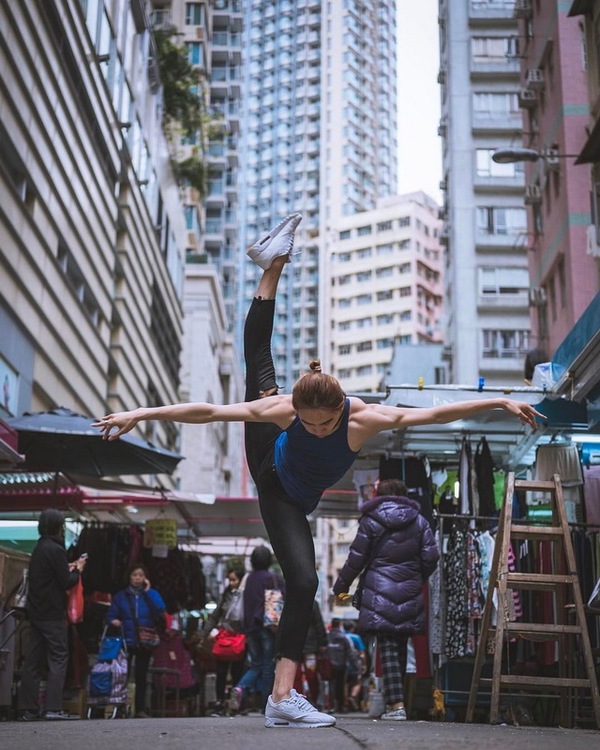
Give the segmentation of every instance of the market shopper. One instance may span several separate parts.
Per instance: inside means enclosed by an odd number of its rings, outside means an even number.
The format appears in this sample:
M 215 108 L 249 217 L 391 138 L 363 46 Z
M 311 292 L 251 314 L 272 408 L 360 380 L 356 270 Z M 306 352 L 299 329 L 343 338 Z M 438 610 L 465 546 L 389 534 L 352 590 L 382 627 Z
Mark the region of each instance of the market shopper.
M 135 690 L 135 718 L 151 718 L 145 706 L 148 670 L 153 651 L 139 643 L 139 626 L 160 630 L 165 621 L 165 604 L 159 592 L 150 587 L 145 567 L 139 563 L 132 563 L 129 568 L 127 576 L 128 586 L 114 595 L 106 617 L 106 623 L 114 628 L 122 630 L 127 647 L 129 669 L 134 668 Z
M 388 710 L 380 717 L 385 720 L 406 720 L 403 685 L 406 669 L 408 637 L 424 632 L 425 621 L 422 585 L 437 567 L 439 552 L 429 524 L 419 511 L 419 503 L 407 497 L 407 487 L 401 480 L 389 479 L 378 483 L 375 497 L 365 503 L 356 536 L 351 544 L 348 556 L 333 587 L 334 594 L 343 599 L 353 581 L 364 571 L 358 629 L 365 634 L 375 634 L 382 665 L 385 698 Z
M 207 617 L 204 627 L 208 641 L 212 644 L 220 628 L 227 628 L 231 626 L 227 619 L 229 609 L 232 603 L 234 592 L 238 591 L 245 575 L 245 570 L 240 566 L 233 566 L 227 572 L 228 584 L 221 596 L 217 608 Z M 227 685 L 233 686 L 237 685 L 244 671 L 244 658 L 234 660 L 220 659 L 216 661 L 216 702 L 213 708 L 213 715 L 224 715 Z
M 265 590 L 285 590 L 285 585 L 280 576 L 270 570 L 273 563 L 273 556 L 268 547 L 261 545 L 253 550 L 250 559 L 252 570 L 246 578 L 244 593 L 244 629 L 249 666 L 231 692 L 230 707 L 234 712 L 246 707 L 250 692 L 261 695 L 261 711 L 265 710 L 267 700 L 273 689 L 274 671 L 276 648 L 276 632 L 273 626 L 265 624 Z
M 65 547 L 65 520 L 62 512 L 55 509 L 45 509 L 39 517 L 38 526 L 40 537 L 32 553 L 28 573 L 28 588 L 26 610 L 30 627 L 27 650 L 21 676 L 21 682 L 18 697 L 18 710 L 20 718 L 25 721 L 75 719 L 80 717 L 63 712 L 63 691 L 68 662 L 67 590 L 76 585 L 87 561 L 81 557 L 75 562 L 68 563 Z M 41 707 L 38 700 L 41 677 L 40 668 L 42 664 L 48 669 L 45 706 Z
M 267 727 L 290 726 L 294 727 L 333 726 L 335 719 L 314 709 L 307 700 L 293 689 L 297 665 L 301 658 L 317 585 L 313 538 L 307 516 L 315 509 L 324 490 L 340 479 L 351 466 L 365 441 L 383 431 L 434 423 L 447 423 L 493 409 L 504 409 L 535 430 L 535 417 L 543 417 L 532 406 L 505 398 L 479 400 L 428 408 L 403 408 L 367 403 L 356 397 L 347 397 L 336 379 L 322 372 L 319 361 L 310 362 L 310 370 L 296 382 L 291 395 L 279 395 L 271 352 L 271 343 L 277 287 L 285 264 L 291 260 L 295 230 L 301 219 L 300 214 L 292 214 L 248 250 L 248 254 L 264 271 L 246 319 L 244 338 L 246 370 L 246 402 L 232 404 L 188 403 L 156 407 L 141 407 L 131 411 L 108 414 L 93 424 L 103 431 L 105 439 L 113 440 L 133 429 L 140 421 L 153 419 L 200 424 L 235 421 L 245 421 L 247 461 L 258 491 L 261 512 L 270 540 L 286 581 L 286 600 L 277 636 L 277 661 L 273 693 L 267 704 L 264 721 Z

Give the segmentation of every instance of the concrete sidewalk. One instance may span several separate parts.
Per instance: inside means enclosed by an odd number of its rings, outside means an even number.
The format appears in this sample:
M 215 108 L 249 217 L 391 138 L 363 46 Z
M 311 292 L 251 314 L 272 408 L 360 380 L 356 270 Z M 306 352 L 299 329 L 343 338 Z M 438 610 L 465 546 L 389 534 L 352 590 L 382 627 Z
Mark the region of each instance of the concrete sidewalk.
M 4 750 L 114 750 L 160 750 L 164 748 L 183 750 L 197 750 L 202 746 L 222 750 L 248 750 L 253 747 L 262 750 L 314 750 L 399 750 L 509 750 L 589 750 L 600 746 L 600 731 L 589 730 L 500 726 L 412 721 L 402 722 L 386 722 L 369 719 L 362 715 L 348 715 L 340 717 L 335 728 L 319 729 L 265 729 L 262 716 L 219 718 L 207 717 L 136 720 L 126 719 L 115 720 L 99 719 L 68 722 L 0 722 L 0 746 Z

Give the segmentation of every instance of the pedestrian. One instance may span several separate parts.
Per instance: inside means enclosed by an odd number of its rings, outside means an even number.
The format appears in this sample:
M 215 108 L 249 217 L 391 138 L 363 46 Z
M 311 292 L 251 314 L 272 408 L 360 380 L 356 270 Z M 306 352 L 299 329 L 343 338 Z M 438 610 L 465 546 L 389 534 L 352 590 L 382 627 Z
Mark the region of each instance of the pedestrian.
M 26 610 L 30 628 L 18 697 L 18 712 L 23 721 L 79 719 L 63 710 L 63 692 L 68 663 L 67 590 L 76 585 L 87 561 L 82 557 L 69 564 L 65 547 L 65 520 L 62 512 L 55 509 L 44 509 L 40 515 L 38 523 L 39 539 L 31 555 L 28 572 L 29 589 L 27 595 Z M 41 707 L 38 699 L 41 678 L 40 667 L 43 663 L 47 670 L 45 706 Z
M 403 684 L 406 668 L 408 637 L 425 631 L 423 584 L 436 568 L 439 558 L 439 552 L 429 524 L 419 511 L 419 503 L 407 497 L 407 487 L 401 480 L 391 479 L 379 482 L 374 499 L 365 503 L 356 536 L 351 544 L 348 556 L 333 587 L 333 592 L 343 600 L 355 578 L 364 570 L 358 629 L 363 634 L 375 634 L 381 660 L 387 710 L 380 718 L 387 720 L 406 720 Z
M 287 595 L 277 637 L 277 660 L 273 693 L 266 708 L 265 723 L 267 727 L 289 726 L 293 727 L 334 726 L 335 718 L 317 711 L 293 687 L 297 666 L 300 661 L 318 582 L 312 533 L 307 517 L 317 506 L 323 491 L 340 479 L 352 465 L 365 441 L 385 430 L 402 430 L 415 425 L 452 422 L 492 409 L 504 409 L 535 429 L 535 416 L 544 417 L 531 406 L 505 398 L 475 400 L 429 408 L 404 408 L 368 403 L 357 397 L 347 397 L 336 378 L 322 372 L 320 361 L 310 362 L 310 370 L 297 381 L 290 395 L 279 395 L 271 352 L 271 343 L 277 287 L 284 267 L 292 258 L 295 230 L 302 217 L 293 213 L 248 250 L 249 256 L 264 270 L 245 322 L 246 402 L 225 405 L 191 403 L 141 408 L 106 415 L 93 425 L 102 430 L 105 439 L 113 440 L 133 429 L 141 420 L 159 420 L 201 424 L 235 421 L 245 421 L 247 462 L 258 491 L 261 513 L 272 546 L 285 578 Z
M 351 651 L 347 669 L 347 706 L 350 711 L 356 712 L 361 710 L 363 687 L 363 678 L 366 672 L 367 660 L 366 646 L 363 639 L 356 630 L 356 622 L 349 620 L 345 620 L 343 624 L 347 636 L 351 641 L 354 647 Z
M 334 712 L 341 713 L 347 712 L 346 706 L 347 688 L 347 676 L 348 666 L 351 660 L 351 653 L 354 648 L 353 644 L 347 636 L 339 618 L 332 618 L 328 635 L 328 655 L 334 672 L 330 681 L 330 692 L 333 702 L 332 708 Z
M 207 618 L 204 628 L 209 642 L 213 642 L 220 628 L 228 628 L 227 616 L 234 594 L 239 588 L 246 572 L 242 566 L 233 566 L 227 572 L 228 584 L 222 594 L 217 607 Z M 227 685 L 237 685 L 244 671 L 244 658 L 236 660 L 228 660 L 220 659 L 216 661 L 216 702 L 213 709 L 213 715 L 224 715 Z
M 135 693 L 134 718 L 150 718 L 146 703 L 146 695 L 148 672 L 153 650 L 140 643 L 138 635 L 139 626 L 146 628 L 163 629 L 165 621 L 165 604 L 159 592 L 151 588 L 146 569 L 141 563 L 132 563 L 127 574 L 128 585 L 122 590 L 115 593 L 106 616 L 106 624 L 122 630 L 127 648 L 129 670 L 134 669 Z
M 231 692 L 230 706 L 233 712 L 247 706 L 250 692 L 261 694 L 261 711 L 265 710 L 267 700 L 273 689 L 276 649 L 276 630 L 264 622 L 265 606 L 265 593 L 267 589 L 285 591 L 285 584 L 283 578 L 269 570 L 274 560 L 271 551 L 265 545 L 254 548 L 250 559 L 252 570 L 246 578 L 244 593 L 244 630 L 246 637 L 247 656 L 249 663 L 248 668 Z
M 305 695 L 315 705 L 319 704 L 320 690 L 318 668 L 319 659 L 328 656 L 328 644 L 327 633 L 318 601 L 314 600 L 309 627 L 303 649 L 303 659 L 298 665 L 294 685 L 297 692 Z

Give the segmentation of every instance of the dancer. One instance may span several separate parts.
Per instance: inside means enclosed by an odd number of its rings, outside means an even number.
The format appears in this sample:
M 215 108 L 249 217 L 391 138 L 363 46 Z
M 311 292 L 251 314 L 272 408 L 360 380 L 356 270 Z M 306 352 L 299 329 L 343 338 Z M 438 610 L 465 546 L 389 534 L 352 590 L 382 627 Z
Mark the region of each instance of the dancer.
M 297 665 L 301 660 L 317 584 L 314 544 L 307 516 L 316 508 L 323 492 L 341 478 L 351 466 L 365 441 L 382 431 L 435 423 L 447 423 L 493 409 L 504 409 L 535 430 L 535 417 L 544 417 L 530 405 L 505 398 L 470 401 L 430 408 L 403 408 L 367 403 L 356 397 L 347 397 L 336 378 L 322 372 L 319 361 L 310 362 L 310 370 L 295 383 L 291 395 L 279 395 L 271 352 L 271 339 L 278 283 L 285 264 L 291 261 L 295 230 L 302 218 L 300 214 L 292 214 L 248 250 L 248 254 L 264 271 L 246 319 L 244 338 L 246 370 L 246 402 L 233 404 L 187 403 L 156 407 L 141 407 L 134 410 L 109 414 L 93 424 L 102 430 L 105 439 L 113 440 L 133 429 L 141 420 L 157 420 L 199 424 L 236 421 L 245 421 L 247 462 L 257 488 L 261 513 L 275 555 L 281 567 L 286 583 L 286 598 L 277 636 L 277 660 L 273 690 L 265 709 L 265 726 L 270 727 L 318 727 L 335 725 L 335 718 L 317 711 L 307 700 L 293 689 Z

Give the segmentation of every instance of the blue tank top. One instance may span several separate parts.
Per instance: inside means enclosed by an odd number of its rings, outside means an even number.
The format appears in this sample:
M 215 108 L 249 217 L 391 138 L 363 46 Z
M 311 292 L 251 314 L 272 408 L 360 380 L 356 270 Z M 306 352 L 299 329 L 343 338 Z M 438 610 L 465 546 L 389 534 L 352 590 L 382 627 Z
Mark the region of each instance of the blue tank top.
M 336 483 L 352 465 L 358 453 L 351 450 L 348 444 L 348 421 L 350 409 L 350 402 L 347 397 L 339 427 L 330 436 L 318 438 L 308 432 L 297 416 L 289 427 L 279 435 L 275 443 L 274 459 L 276 472 L 287 495 L 294 501 L 301 506 L 307 515 L 316 508 L 324 490 Z

